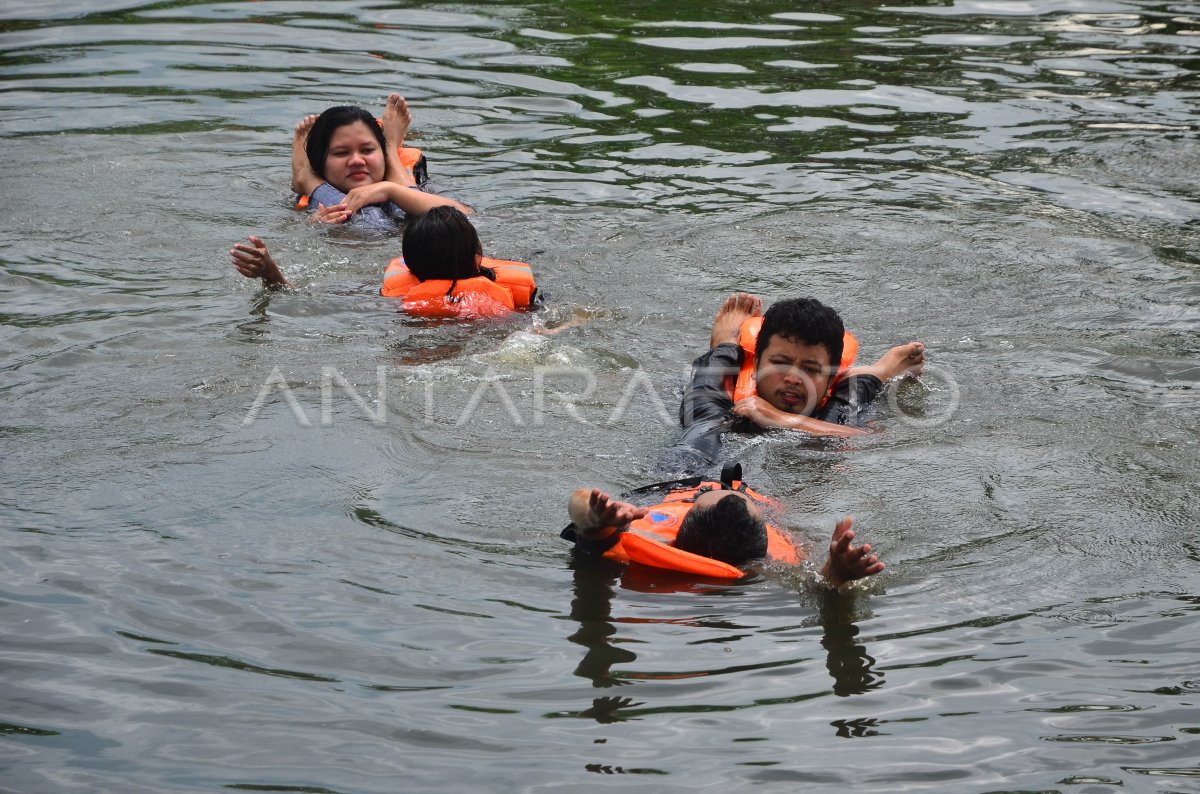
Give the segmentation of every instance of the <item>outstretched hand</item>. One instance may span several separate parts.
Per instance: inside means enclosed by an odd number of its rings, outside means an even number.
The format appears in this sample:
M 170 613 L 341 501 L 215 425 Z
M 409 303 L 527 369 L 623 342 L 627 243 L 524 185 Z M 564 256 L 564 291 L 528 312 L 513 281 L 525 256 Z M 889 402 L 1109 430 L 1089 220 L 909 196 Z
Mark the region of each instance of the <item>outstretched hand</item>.
M 261 238 L 249 236 L 249 244 L 237 242 L 230 251 L 232 263 L 240 274 L 248 278 L 260 278 L 269 287 L 290 285 L 270 253 L 265 243 Z
M 829 557 L 822 570 L 822 574 L 831 587 L 838 588 L 849 582 L 875 575 L 884 570 L 886 566 L 871 550 L 870 544 L 852 545 L 855 535 L 852 529 L 852 517 L 846 517 L 837 523 L 829 546 Z
M 587 537 L 600 537 L 606 534 L 602 530 L 610 528 L 620 529 L 635 519 L 641 518 L 648 514 L 647 508 L 639 507 L 627 502 L 617 500 L 597 488 L 590 491 L 580 488 L 573 493 L 568 506 L 569 515 L 577 530 Z

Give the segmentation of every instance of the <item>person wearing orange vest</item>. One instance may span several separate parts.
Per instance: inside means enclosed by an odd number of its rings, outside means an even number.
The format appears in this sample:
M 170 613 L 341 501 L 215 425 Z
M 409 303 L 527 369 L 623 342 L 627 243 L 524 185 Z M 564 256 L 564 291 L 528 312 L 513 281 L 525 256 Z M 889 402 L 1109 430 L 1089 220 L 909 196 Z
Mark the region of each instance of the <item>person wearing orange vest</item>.
M 572 522 L 562 533 L 562 537 L 575 543 L 576 552 L 709 578 L 732 580 L 745 575 L 740 567 L 761 558 L 791 564 L 799 563 L 805 556 L 783 533 L 765 521 L 765 512 L 773 503 L 742 483 L 740 464 L 723 469 L 721 482 L 707 482 L 700 478 L 659 484 L 648 489 L 669 489 L 660 503 L 644 507 L 613 498 L 599 489 L 577 488 L 568 500 L 568 513 Z M 885 566 L 868 544 L 853 545 L 852 519 L 847 517 L 837 523 L 829 545 L 829 556 L 820 572 L 825 581 L 833 588 L 882 572 Z
M 439 206 L 410 219 L 402 240 L 403 257 L 395 259 L 388 265 L 381 293 L 386 297 L 401 298 L 406 313 L 427 317 L 497 317 L 536 305 L 541 300 L 529 265 L 519 262 L 484 258 L 478 234 L 466 216 L 455 207 Z M 260 238 L 251 236 L 248 243 L 237 243 L 230 251 L 233 265 L 246 278 L 260 278 L 268 288 L 291 287 L 290 283 Z
M 845 330 L 838 312 L 813 298 L 794 298 L 777 302 L 764 315 L 761 299 L 747 293 L 736 293 L 725 300 L 714 320 L 709 351 L 694 360 L 691 381 L 681 401 L 680 416 L 683 434 L 677 447 L 689 448 L 707 463 L 717 458 L 722 432 L 759 432 L 766 429 L 792 429 L 818 436 L 852 436 L 867 432 L 856 426 L 866 406 L 878 395 L 886 381 L 903 374 L 919 374 L 924 362 L 924 345 L 918 341 L 894 347 L 871 366 L 852 367 L 858 341 Z
M 410 221 L 402 240 L 402 257 L 394 259 L 387 265 L 381 295 L 402 299 L 405 311 L 410 315 L 428 317 L 499 317 L 534 306 L 540 299 L 530 266 L 521 262 L 485 258 L 477 234 L 467 218 L 454 207 L 435 207 Z

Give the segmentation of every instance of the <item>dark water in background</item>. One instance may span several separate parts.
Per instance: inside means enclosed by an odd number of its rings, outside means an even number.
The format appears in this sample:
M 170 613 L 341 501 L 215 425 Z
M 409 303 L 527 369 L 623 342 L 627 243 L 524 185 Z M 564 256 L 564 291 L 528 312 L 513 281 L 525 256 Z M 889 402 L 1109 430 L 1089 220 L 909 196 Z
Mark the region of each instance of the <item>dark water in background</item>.
M 0 7 L 0 166 L 6 198 L 0 241 L 0 466 L 0 791 L 392 791 L 725 790 L 738 784 L 817 791 L 1196 791 L 1200 786 L 1200 542 L 1197 538 L 1200 168 L 1200 4 L 1034 0 L 898 6 L 846 3 L 52 3 Z M 778 572 L 749 586 L 689 589 L 573 560 L 556 536 L 572 486 L 632 487 L 653 477 L 689 360 L 703 349 L 714 307 L 735 288 L 767 298 L 812 293 L 839 307 L 870 360 L 898 341 L 925 340 L 931 375 L 893 388 L 874 437 L 832 446 L 778 436 L 735 442 L 752 481 L 785 501 L 788 523 L 816 542 L 847 513 L 891 566 L 863 592 L 835 598 L 814 590 L 807 572 Z M 396 242 L 313 230 L 286 210 L 290 127 L 303 115 L 343 101 L 378 108 L 393 88 L 408 96 L 433 174 L 475 205 L 488 253 L 532 261 L 551 303 L 538 321 L 589 320 L 551 339 L 527 334 L 530 318 L 476 328 L 413 325 L 374 292 Z M 300 289 L 267 298 L 229 268 L 226 250 L 249 232 L 267 237 Z

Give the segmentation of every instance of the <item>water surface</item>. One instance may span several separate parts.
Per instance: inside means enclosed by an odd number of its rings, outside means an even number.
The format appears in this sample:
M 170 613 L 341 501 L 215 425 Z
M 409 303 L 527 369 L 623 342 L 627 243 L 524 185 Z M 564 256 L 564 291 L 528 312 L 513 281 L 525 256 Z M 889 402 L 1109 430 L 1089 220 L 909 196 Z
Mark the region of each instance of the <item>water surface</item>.
M 1045 0 L 885 6 L 865 3 L 511 3 L 115 2 L 0 8 L 0 126 L 7 205 L 0 233 L 0 374 L 3 489 L 0 499 L 0 786 L 6 791 L 549 791 L 572 787 L 675 791 L 751 785 L 820 791 L 1192 791 L 1196 785 L 1200 581 L 1197 518 L 1200 267 L 1196 72 L 1200 5 L 1185 3 Z M 774 299 L 810 293 L 839 308 L 869 359 L 910 338 L 927 342 L 930 373 L 889 390 L 872 437 L 827 445 L 782 434 L 732 442 L 752 482 L 786 503 L 786 523 L 815 546 L 845 513 L 890 563 L 886 573 L 851 595 L 822 593 L 807 570 L 777 571 L 735 587 L 694 586 L 573 558 L 556 536 L 568 491 L 582 483 L 620 490 L 655 479 L 689 361 L 703 349 L 715 306 L 738 288 Z M 301 116 L 339 102 L 378 108 L 392 89 L 408 96 L 433 175 L 473 204 L 488 254 L 531 261 L 550 301 L 539 315 L 474 327 L 414 324 L 376 291 L 396 240 L 313 229 L 287 209 L 290 129 Z M 267 296 L 228 266 L 227 248 L 249 233 L 267 238 L 298 288 Z M 527 331 L 571 319 L 587 322 L 550 338 Z

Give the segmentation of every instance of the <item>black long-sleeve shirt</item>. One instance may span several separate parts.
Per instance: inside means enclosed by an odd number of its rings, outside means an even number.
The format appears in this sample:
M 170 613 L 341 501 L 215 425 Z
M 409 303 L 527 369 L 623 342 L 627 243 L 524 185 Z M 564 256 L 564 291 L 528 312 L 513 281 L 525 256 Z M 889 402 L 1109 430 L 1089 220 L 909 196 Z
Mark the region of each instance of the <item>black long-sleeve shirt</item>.
M 743 352 L 738 344 L 726 343 L 714 347 L 694 360 L 690 382 L 682 398 L 679 414 L 682 431 L 675 443 L 666 450 L 661 460 L 662 468 L 677 471 L 694 471 L 709 465 L 718 459 L 723 432 L 757 433 L 763 430 L 746 418 L 732 414 L 733 400 L 725 389 L 725 381 L 728 376 L 736 377 L 742 362 Z M 882 389 L 882 381 L 873 375 L 859 375 L 839 380 L 827 401 L 817 412 L 814 418 L 837 424 L 855 426 L 861 423 L 866 409 Z

